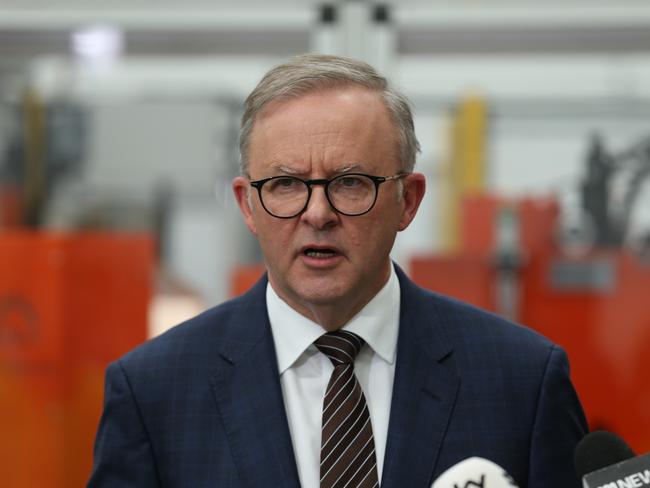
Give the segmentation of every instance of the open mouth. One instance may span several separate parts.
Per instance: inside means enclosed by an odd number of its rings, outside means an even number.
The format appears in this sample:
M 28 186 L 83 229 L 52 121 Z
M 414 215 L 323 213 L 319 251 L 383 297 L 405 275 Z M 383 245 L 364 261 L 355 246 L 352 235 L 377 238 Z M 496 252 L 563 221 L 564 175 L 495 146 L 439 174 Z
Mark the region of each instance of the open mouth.
M 307 248 L 303 250 L 303 254 L 311 258 L 324 259 L 333 257 L 339 254 L 338 252 L 332 249 L 322 248 L 317 249 L 313 248 Z

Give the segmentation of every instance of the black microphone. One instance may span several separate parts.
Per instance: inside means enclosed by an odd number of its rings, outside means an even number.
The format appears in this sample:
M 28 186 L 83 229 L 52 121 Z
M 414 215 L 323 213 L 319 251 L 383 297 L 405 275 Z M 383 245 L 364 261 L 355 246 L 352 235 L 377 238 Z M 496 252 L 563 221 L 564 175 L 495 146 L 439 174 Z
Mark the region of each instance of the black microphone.
M 611 488 L 630 487 L 635 488 L 639 487 L 650 486 L 650 454 L 637 457 L 634 452 L 623 439 L 612 433 L 604 431 L 594 431 L 585 436 L 578 444 L 575 451 L 575 464 L 576 472 L 583 481 L 583 488 Z

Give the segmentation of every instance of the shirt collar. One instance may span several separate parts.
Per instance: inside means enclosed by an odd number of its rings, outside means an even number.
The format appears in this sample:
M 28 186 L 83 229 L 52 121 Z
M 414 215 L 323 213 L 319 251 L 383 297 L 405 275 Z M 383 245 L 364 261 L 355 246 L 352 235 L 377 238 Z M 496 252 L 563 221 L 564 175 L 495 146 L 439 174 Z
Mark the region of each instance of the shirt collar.
M 382 288 L 343 328 L 362 337 L 375 353 L 388 363 L 393 364 L 395 360 L 399 323 L 400 285 L 392 265 L 389 280 Z M 324 330 L 316 323 L 298 313 L 279 297 L 269 282 L 266 291 L 267 308 L 273 336 L 280 374 L 292 366 L 295 362 L 315 340 L 323 334 Z

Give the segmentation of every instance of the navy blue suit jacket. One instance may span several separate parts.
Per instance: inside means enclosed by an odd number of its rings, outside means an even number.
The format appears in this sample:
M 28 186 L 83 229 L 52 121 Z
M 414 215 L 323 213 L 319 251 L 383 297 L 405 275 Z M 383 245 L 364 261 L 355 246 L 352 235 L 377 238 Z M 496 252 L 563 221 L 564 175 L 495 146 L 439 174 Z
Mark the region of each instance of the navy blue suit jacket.
M 251 487 L 298 488 L 299 480 L 284 406 L 265 298 L 266 278 L 245 295 L 212 309 L 146 343 L 109 366 L 106 378 L 105 403 L 95 446 L 95 462 L 89 488 L 200 488 Z M 400 324 L 395 377 L 382 481 L 382 488 L 426 488 L 447 468 L 470 456 L 489 458 L 509 471 L 521 488 L 571 488 L 580 486 L 573 467 L 573 448 L 586 431 L 584 416 L 568 375 L 567 358 L 561 349 L 536 333 L 460 302 L 418 288 L 398 269 L 401 291 Z

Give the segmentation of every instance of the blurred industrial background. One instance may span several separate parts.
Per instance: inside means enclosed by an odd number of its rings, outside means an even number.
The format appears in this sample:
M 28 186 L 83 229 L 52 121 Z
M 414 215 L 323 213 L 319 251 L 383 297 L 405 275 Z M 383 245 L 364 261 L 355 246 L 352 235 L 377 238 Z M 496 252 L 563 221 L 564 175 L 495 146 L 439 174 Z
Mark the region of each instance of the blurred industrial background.
M 393 257 L 418 283 L 494 311 L 542 332 L 568 350 L 574 380 L 592 427 L 617 431 L 638 453 L 650 450 L 650 212 L 650 5 L 647 1 L 529 0 L 272 1 L 190 0 L 88 2 L 77 0 L 0 0 L 0 469 L 3 487 L 79 487 L 89 475 L 94 434 L 101 409 L 103 374 L 106 364 L 141 342 L 209 306 L 245 290 L 262 272 L 259 249 L 241 222 L 229 185 L 237 170 L 237 131 L 243 100 L 265 71 L 292 55 L 310 51 L 346 55 L 368 60 L 402 88 L 415 104 L 417 133 L 423 149 L 417 168 L 427 176 L 428 191 L 417 219 L 397 240 Z

